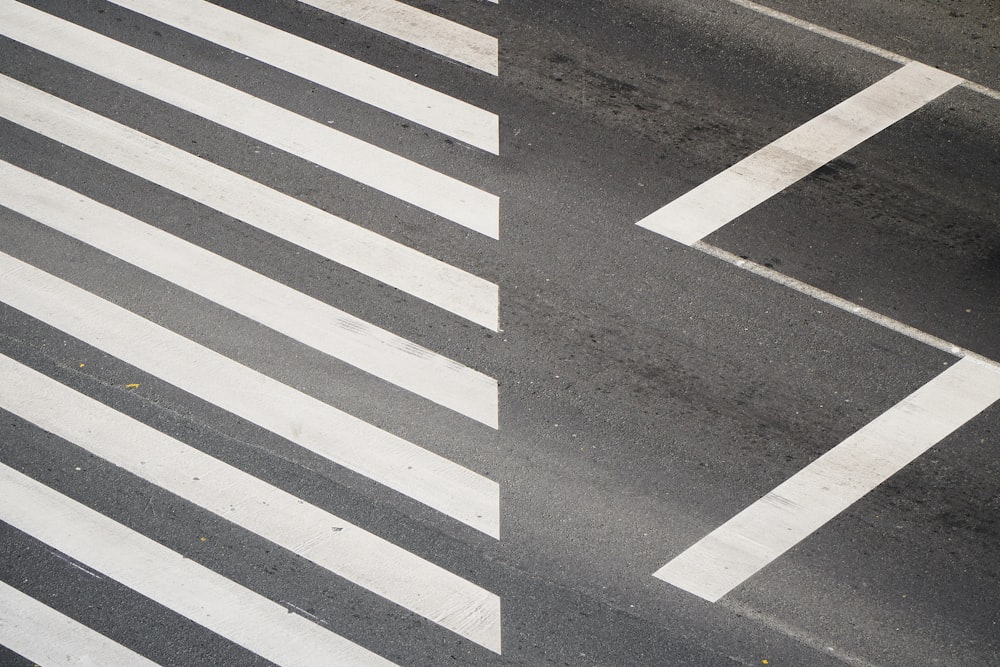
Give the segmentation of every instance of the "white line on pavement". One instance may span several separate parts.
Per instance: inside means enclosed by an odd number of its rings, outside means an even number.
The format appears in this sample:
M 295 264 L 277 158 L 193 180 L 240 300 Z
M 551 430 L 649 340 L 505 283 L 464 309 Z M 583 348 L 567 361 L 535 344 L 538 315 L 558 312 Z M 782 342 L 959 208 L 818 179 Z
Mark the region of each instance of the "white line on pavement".
M 815 531 L 1000 398 L 1000 368 L 965 357 L 822 456 L 662 567 L 654 576 L 711 602 L 716 601 Z
M 279 665 L 290 667 L 325 667 L 332 664 L 387 667 L 393 664 L 377 655 L 196 563 L 185 557 L 0 463 L 0 520 L 58 550 L 219 635 Z
M 99 297 L 10 256 L 0 253 L 0 301 L 149 373 L 193 395 L 241 417 L 304 448 L 412 498 L 493 537 L 499 538 L 499 491 L 497 483 L 429 451 L 378 428 L 236 362 Z
M 351 223 L 161 141 L 13 79 L 0 74 L 0 116 L 183 195 L 308 250 L 403 291 L 494 331 L 498 329 L 498 289 L 497 285 Z
M 828 305 L 861 318 L 939 350 L 956 356 L 973 358 L 985 363 L 1000 367 L 1000 364 L 983 356 L 881 314 L 769 268 L 702 241 L 697 241 L 692 247 L 740 268 L 811 297 Z
M 458 139 L 478 148 L 497 154 L 499 149 L 499 123 L 497 115 L 363 62 L 202 0 L 172 0 L 167 3 L 156 0 L 111 0 L 116 4 L 288 72 Z
M 915 61 L 910 58 L 819 25 L 793 16 L 748 0 L 727 0 L 732 3 L 761 14 L 853 47 L 901 64 L 906 64 Z M 992 98 L 1000 101 L 1000 91 L 985 86 L 968 80 L 963 79 L 960 85 Z
M 494 75 L 498 75 L 498 39 L 396 0 L 299 0 L 303 3 L 344 18 L 451 59 Z
M 638 225 L 682 243 L 691 245 L 793 184 L 802 178 L 953 88 L 962 79 L 916 62 L 905 66 L 768 145 L 641 220 Z
M 496 429 L 499 391 L 494 379 L 215 254 L 0 159 L 0 181 L 6 185 L 0 193 L 0 204 L 134 265 L 375 376 Z
M 288 152 L 495 239 L 499 233 L 499 197 L 443 174 L 204 76 L 13 0 L 0 0 L 0 34 L 219 124 Z
M 0 644 L 20 655 L 40 665 L 78 665 L 82 666 L 115 665 L 127 665 L 131 667 L 158 667 L 155 663 L 67 616 L 0 581 Z M 5 503 L 12 499 L 5 497 Z
M 336 574 L 497 653 L 500 649 L 500 599 L 495 595 L 348 522 L 160 432 L 7 357 L 0 354 L 0 407 L 162 488 L 331 571 Z

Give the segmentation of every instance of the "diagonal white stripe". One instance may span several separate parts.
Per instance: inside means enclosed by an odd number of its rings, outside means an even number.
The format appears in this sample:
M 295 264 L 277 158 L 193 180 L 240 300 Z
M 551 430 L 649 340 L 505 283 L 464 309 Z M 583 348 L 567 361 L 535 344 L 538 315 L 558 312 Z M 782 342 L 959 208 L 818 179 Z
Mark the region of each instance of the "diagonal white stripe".
M 154 56 L 12 0 L 0 0 L 0 33 L 10 38 L 241 133 L 264 142 L 493 238 L 499 235 L 499 200 L 496 196 L 275 105 Z
M 155 663 L 67 616 L 0 581 L 0 644 L 38 664 L 91 666 L 108 665 L 127 665 L 131 667 L 157 667 Z
M 724 524 L 658 570 L 654 576 L 713 603 L 815 531 L 1000 398 L 1000 367 L 965 357 Z
M 498 330 L 498 290 L 497 285 L 358 226 L 168 144 L 0 74 L 0 116 L 148 180 L 417 297 L 492 330 Z
M 491 378 L 208 251 L 68 189 L 0 160 L 0 180 L 6 186 L 0 193 L 0 204 L 189 290 L 323 352 L 414 393 L 495 428 L 497 424 L 497 382 Z
M 300 392 L 96 296 L 0 252 L 0 300 L 36 318 L 223 409 L 233 413 L 338 464 L 374 480 L 492 536 L 499 537 L 499 486 L 493 481 Z
M 500 647 L 500 599 L 495 595 L 348 522 L 176 440 L 0 354 L 0 407 L 138 476 L 323 567 L 332 572 L 446 628 L 499 653 Z
M 251 591 L 12 469 L 0 463 L 0 520 L 43 542 L 185 617 L 269 660 L 285 667 L 325 667 L 332 664 L 387 667 L 393 663 Z
M 914 61 L 794 130 L 639 221 L 638 225 L 687 245 L 693 244 L 904 117 L 961 83 L 962 79 Z
M 498 75 L 498 39 L 396 0 L 299 0 L 304 3 L 433 52 L 492 74 Z
M 201 0 L 111 0 L 116 4 L 251 57 L 316 83 L 496 154 L 499 149 L 498 116 L 477 107 L 296 36 Z

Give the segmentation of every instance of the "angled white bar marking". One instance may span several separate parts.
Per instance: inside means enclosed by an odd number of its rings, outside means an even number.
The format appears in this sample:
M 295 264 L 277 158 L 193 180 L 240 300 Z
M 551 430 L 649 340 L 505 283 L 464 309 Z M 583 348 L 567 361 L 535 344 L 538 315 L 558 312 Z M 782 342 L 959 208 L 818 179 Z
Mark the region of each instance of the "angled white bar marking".
M 96 666 L 101 665 L 125 665 L 137 667 L 158 667 L 155 663 L 67 616 L 0 581 L 0 644 L 38 664 L 49 666 L 62 665 Z
M 328 213 L 180 149 L 25 84 L 0 74 L 0 116 L 210 207 L 490 329 L 498 330 L 498 289 L 497 285 Z
M 275 105 L 154 56 L 13 0 L 0 0 L 0 33 L 8 37 L 102 76 L 288 152 L 495 239 L 499 232 L 499 200 L 496 196 Z
M 691 245 L 778 193 L 832 160 L 938 97 L 960 83 L 962 79 L 914 61 L 787 134 L 641 220 L 638 225 L 684 244 Z
M 396 0 L 299 0 L 303 3 L 344 18 L 451 59 L 494 75 L 498 75 L 498 39 Z
M 145 270 L 393 384 L 492 427 L 497 428 L 498 392 L 496 380 L 215 254 L 0 159 L 0 181 L 6 185 L 0 193 L 0 204 Z
M 0 463 L 0 520 L 41 541 L 183 616 L 277 664 L 289 667 L 325 667 L 332 664 L 390 667 L 393 663 L 255 593 L 16 471 Z
M 160 432 L 7 357 L 0 354 L 0 407 L 158 486 L 331 571 L 336 574 L 495 652 L 500 652 L 500 599 L 495 595 L 348 522 Z
M 672 560 L 654 574 L 658 578 L 711 602 L 716 601 L 815 531 L 1000 398 L 1000 367 L 967 357 L 961 359 L 939 375 Z
M 493 537 L 499 538 L 499 492 L 498 483 L 352 416 L 217 353 L 118 306 L 10 256 L 0 252 L 0 300 L 36 318 L 227 411 L 237 415 L 304 448 L 408 496 Z
M 167 3 L 157 0 L 111 0 L 116 4 L 251 57 L 255 59 L 458 139 L 478 148 L 497 154 L 499 149 L 499 121 L 496 115 L 467 103 L 340 53 L 202 0 L 172 0 Z

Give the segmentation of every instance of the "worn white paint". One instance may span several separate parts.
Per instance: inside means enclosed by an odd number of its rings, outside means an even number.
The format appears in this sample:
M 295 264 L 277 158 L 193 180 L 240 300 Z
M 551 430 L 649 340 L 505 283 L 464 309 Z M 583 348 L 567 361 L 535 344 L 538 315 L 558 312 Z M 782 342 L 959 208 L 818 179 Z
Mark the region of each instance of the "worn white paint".
M 169 62 L 13 0 L 0 0 L 0 33 L 77 66 L 285 151 L 495 239 L 499 233 L 499 200 L 496 196 L 339 131 Z
M 444 18 L 396 0 L 299 0 L 304 3 L 448 58 L 494 75 L 498 75 L 498 39 Z
M 283 667 L 326 667 L 332 664 L 356 665 L 366 667 L 390 667 L 392 663 L 307 619 L 255 593 L 28 477 L 0 463 L 0 520 L 58 550 L 219 635 Z M 112 661 L 106 665 L 132 664 Z
M 114 665 L 127 665 L 131 667 L 158 667 L 155 663 L 69 617 L 51 608 L 5 583 L 0 582 L 0 644 L 35 663 L 49 667 L 104 667 Z
M 445 94 L 304 39 L 202 0 L 110 0 L 116 4 L 251 57 L 257 60 L 460 140 L 497 155 L 499 148 L 499 123 L 497 115 Z
M 1000 368 L 966 356 L 887 411 L 659 569 L 654 576 L 711 602 L 716 601 L 810 535 L 930 448 L 1000 399 Z
M 498 288 L 495 284 L 387 238 L 128 127 L 0 74 L 0 116 L 267 232 L 494 331 L 498 330 Z
M 499 390 L 494 379 L 186 241 L 0 159 L 1 204 L 39 222 L 101 250 L 382 379 L 496 429 Z
M 0 301 L 114 356 L 173 385 L 353 471 L 408 496 L 493 537 L 499 537 L 499 489 L 496 482 L 281 383 L 58 278 L 0 252 Z
M 500 651 L 500 599 L 495 595 L 363 529 L 164 434 L 7 357 L 0 354 L 0 407 L 122 468 L 131 473 L 319 565 L 353 583 L 494 651 Z
M 960 83 L 960 78 L 916 62 L 905 66 L 768 145 L 641 220 L 638 225 L 684 244 L 691 245 L 778 193 L 832 160 L 938 97 Z

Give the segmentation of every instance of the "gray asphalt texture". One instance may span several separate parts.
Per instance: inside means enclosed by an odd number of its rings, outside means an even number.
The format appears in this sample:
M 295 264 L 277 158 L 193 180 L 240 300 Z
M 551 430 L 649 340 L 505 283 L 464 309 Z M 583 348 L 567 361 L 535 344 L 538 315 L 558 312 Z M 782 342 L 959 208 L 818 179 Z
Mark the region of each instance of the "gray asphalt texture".
M 637 220 L 892 71 L 899 65 L 720 0 L 524 1 L 431 0 L 413 3 L 499 37 L 502 75 L 496 80 L 293 2 L 217 3 L 494 111 L 501 117 L 501 155 L 497 158 L 102 1 L 29 3 L 169 59 L 500 195 L 502 240 L 495 242 L 244 137 L 0 37 L 0 70 L 500 284 L 502 332 L 492 333 L 4 120 L 0 156 L 499 379 L 502 390 L 499 433 L 382 382 L 1 207 L 0 250 L 49 271 L 271 376 L 501 482 L 502 540 L 496 542 L 1 304 L 0 351 L 154 427 L 364 527 L 502 596 L 504 653 L 498 657 L 0 410 L 0 460 L 276 602 L 304 608 L 337 632 L 402 665 L 724 666 L 729 665 L 1000 665 L 1000 406 L 993 406 L 719 602 L 713 605 L 651 577 L 657 568 L 945 369 L 955 358 L 635 226 Z M 994 359 L 1000 359 L 1000 101 L 959 87 L 708 237 L 715 245 Z M 47 546 L 0 522 L 1 579 L 164 665 L 261 665 L 267 662 L 106 578 L 84 574 Z M 988 1 L 770 2 L 771 6 L 1000 89 L 1000 9 Z M 32 664 L 0 648 L 0 665 Z

